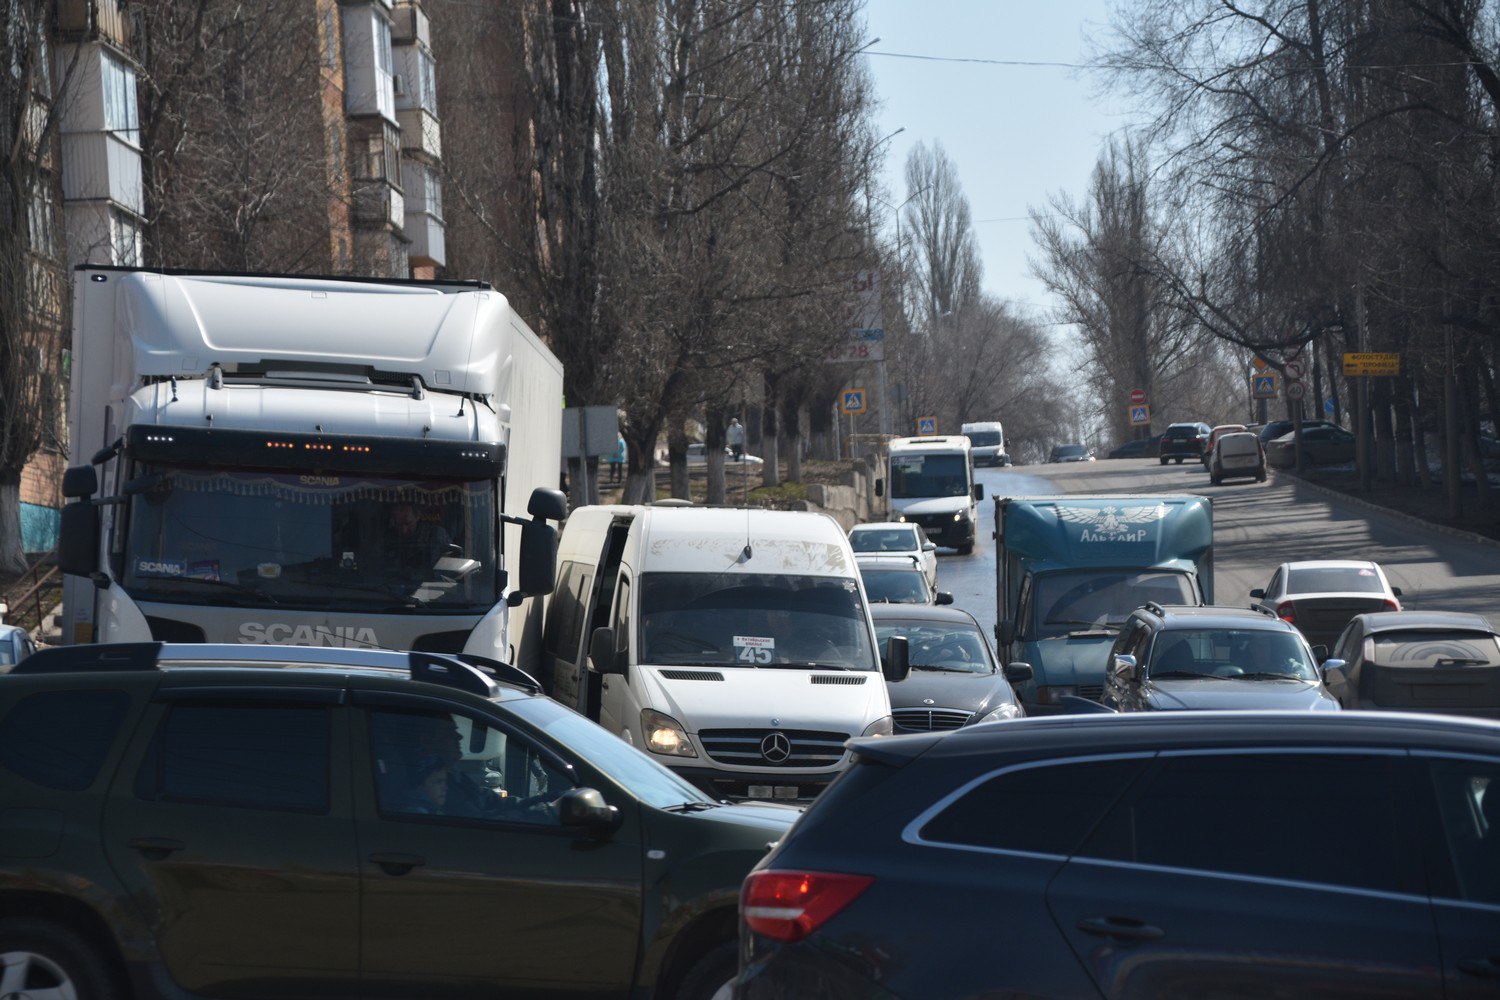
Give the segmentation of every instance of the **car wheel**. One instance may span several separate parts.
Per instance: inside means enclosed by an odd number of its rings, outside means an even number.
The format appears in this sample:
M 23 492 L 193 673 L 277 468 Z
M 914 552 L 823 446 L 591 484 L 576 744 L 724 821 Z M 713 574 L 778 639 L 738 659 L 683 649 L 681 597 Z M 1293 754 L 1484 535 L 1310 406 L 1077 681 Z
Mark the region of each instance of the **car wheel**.
M 972 553 L 974 549 L 974 544 L 972 541 L 958 546 L 956 551 L 961 555 L 968 555 Z
M 722 943 L 706 952 L 689 971 L 676 995 L 676 1000 L 730 1000 L 734 980 L 738 971 L 738 942 L 731 941 Z
M 1256 481 L 1262 483 L 1266 482 L 1267 478 L 1267 474 L 1263 466 L 1256 475 Z
M 1222 485 L 1222 476 L 1215 474 L 1210 474 L 1210 480 L 1212 485 L 1217 486 Z
M 121 995 L 115 986 L 121 975 L 81 936 L 64 926 L 45 920 L 29 918 L 15 918 L 0 921 L 0 965 L 9 996 L 52 997 L 72 997 L 78 1000 L 116 1000 Z
M 1160 465 L 1164 466 L 1168 464 L 1169 459 L 1163 456 L 1160 460 Z

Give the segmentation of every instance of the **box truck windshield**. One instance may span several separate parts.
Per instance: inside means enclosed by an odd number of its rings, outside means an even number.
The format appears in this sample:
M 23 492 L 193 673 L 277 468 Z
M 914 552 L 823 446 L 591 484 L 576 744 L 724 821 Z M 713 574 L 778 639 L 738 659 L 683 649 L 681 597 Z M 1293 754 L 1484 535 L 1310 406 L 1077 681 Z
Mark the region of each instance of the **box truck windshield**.
M 707 665 L 744 668 L 811 667 L 875 671 L 878 665 L 860 592 L 852 579 L 819 576 L 661 572 L 644 574 L 641 579 L 642 662 L 659 665 Z
M 494 605 L 500 596 L 495 570 L 496 484 L 492 479 L 471 481 L 325 472 L 313 473 L 140 464 L 135 469 L 123 563 L 122 585 L 136 599 L 198 603 L 215 602 L 215 591 L 225 594 L 221 600 L 243 606 L 283 606 L 377 611 L 410 608 L 481 611 Z
M 1119 628 L 1133 611 L 1148 601 L 1171 605 L 1199 603 L 1192 582 L 1185 573 L 1169 571 L 1114 570 L 1090 568 L 1085 570 L 1038 573 L 1034 581 L 1035 596 L 1032 602 L 1036 617 L 1031 638 L 1043 639 L 1066 635 L 1081 627 L 1101 626 Z
M 891 498 L 896 499 L 908 499 L 934 497 L 967 496 L 970 490 L 967 461 L 962 453 L 928 454 L 894 455 L 891 459 Z

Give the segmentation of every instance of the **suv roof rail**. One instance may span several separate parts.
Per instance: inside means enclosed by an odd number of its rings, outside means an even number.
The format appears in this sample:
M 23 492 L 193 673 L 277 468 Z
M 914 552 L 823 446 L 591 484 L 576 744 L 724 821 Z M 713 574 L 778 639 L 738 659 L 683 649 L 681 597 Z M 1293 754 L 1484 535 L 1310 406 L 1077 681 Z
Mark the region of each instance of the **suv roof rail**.
M 11 668 L 11 674 L 31 674 L 106 671 L 136 671 L 157 670 L 162 642 L 149 643 L 85 644 L 53 647 L 35 652 Z
M 1279 619 L 1279 617 L 1272 609 L 1258 604 L 1251 607 L 1250 609 L 1264 614 L 1270 617 Z
M 536 693 L 542 693 L 542 686 L 536 678 L 522 669 L 504 661 L 464 652 L 447 654 L 469 666 L 493 673 L 498 680 L 524 687 Z
M 1163 606 L 1156 601 L 1150 600 L 1141 606 L 1146 610 L 1160 617 L 1165 617 L 1166 612 Z

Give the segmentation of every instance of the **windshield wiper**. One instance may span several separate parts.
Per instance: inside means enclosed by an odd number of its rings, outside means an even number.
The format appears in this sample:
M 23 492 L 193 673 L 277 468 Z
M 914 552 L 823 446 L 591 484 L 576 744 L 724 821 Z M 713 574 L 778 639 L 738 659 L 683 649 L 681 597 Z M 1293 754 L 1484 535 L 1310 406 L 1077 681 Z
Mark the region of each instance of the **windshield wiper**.
M 1239 675 L 1235 675 L 1233 679 L 1250 679 L 1255 680 L 1278 679 L 1306 681 L 1311 679 L 1294 674 L 1282 672 L 1249 672 Z
M 910 669 L 939 672 L 968 673 L 976 673 L 978 672 L 966 668 L 924 664 L 910 664 Z
M 776 662 L 764 664 L 755 664 L 758 669 L 811 669 L 847 671 L 855 668 L 840 664 L 827 663 L 816 661 L 794 660 L 785 662 Z
M 719 807 L 722 803 L 703 801 L 689 801 L 670 806 L 664 807 L 664 811 L 679 813 L 687 813 L 703 811 Z

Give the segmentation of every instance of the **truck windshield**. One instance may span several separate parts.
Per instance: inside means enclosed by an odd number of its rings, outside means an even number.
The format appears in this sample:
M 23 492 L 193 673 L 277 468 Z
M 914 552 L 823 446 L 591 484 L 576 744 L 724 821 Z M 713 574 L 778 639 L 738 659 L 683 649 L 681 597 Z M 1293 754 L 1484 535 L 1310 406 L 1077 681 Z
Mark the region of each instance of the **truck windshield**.
M 988 431 L 973 431 L 966 434 L 972 445 L 987 447 L 1000 445 L 1002 441 L 1001 432 L 992 430 Z
M 658 665 L 709 665 L 746 668 L 816 666 L 868 671 L 878 669 L 866 612 L 856 581 L 849 578 L 790 575 L 723 573 L 648 573 L 641 576 L 641 618 L 642 662 Z
M 897 499 L 934 497 L 965 496 L 970 492 L 967 463 L 963 454 L 913 454 L 891 456 L 891 497 Z
M 131 595 L 180 603 L 223 603 L 252 606 L 274 605 L 372 611 L 430 608 L 445 611 L 486 611 L 496 603 L 496 490 L 494 481 L 471 481 L 175 467 L 166 465 L 138 467 L 136 481 L 146 488 L 131 497 L 122 582 Z
M 1035 579 L 1032 601 L 1032 638 L 1052 638 L 1096 626 L 1120 627 L 1134 609 L 1152 601 L 1164 605 L 1196 605 L 1200 604 L 1193 583 L 1185 573 L 1171 571 L 1115 569 L 1065 570 L 1042 574 Z

